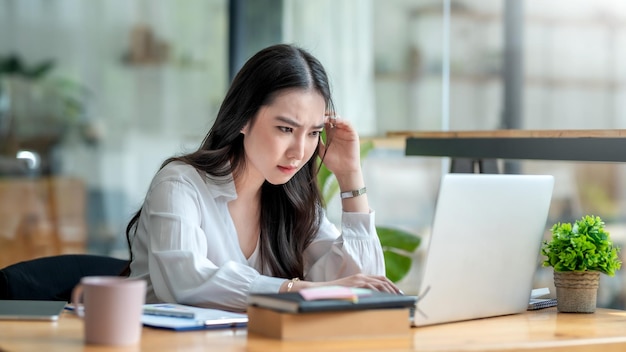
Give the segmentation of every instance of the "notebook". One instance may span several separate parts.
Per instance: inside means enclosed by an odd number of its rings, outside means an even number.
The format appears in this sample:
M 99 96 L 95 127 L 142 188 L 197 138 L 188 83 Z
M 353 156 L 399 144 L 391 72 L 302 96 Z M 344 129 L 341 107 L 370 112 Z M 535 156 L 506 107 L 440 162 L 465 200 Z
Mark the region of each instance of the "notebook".
M 67 302 L 65 301 L 51 301 L 29 300 L 0 300 L 0 320 L 42 320 L 57 321 Z
M 457 174 L 446 174 L 442 179 L 435 211 L 432 232 L 421 279 L 418 299 L 412 322 L 413 326 L 421 326 L 520 313 L 528 308 L 534 274 L 538 266 L 541 244 L 546 227 L 546 222 L 552 195 L 554 180 L 550 175 Z
M 301 313 L 349 311 L 376 309 L 409 308 L 413 307 L 416 301 L 415 297 L 375 291 L 362 288 L 349 288 L 333 286 L 305 289 L 298 292 L 276 293 L 264 293 L 250 294 L 247 304 L 282 312 L 295 313 Z M 325 292 L 335 291 L 342 289 L 352 292 L 349 298 L 339 296 L 325 295 Z
M 145 304 L 143 309 L 142 322 L 145 326 L 156 328 L 169 329 L 179 331 L 211 329 L 239 328 L 247 326 L 248 318 L 246 314 L 216 309 L 204 308 L 179 304 L 161 303 L 163 304 Z

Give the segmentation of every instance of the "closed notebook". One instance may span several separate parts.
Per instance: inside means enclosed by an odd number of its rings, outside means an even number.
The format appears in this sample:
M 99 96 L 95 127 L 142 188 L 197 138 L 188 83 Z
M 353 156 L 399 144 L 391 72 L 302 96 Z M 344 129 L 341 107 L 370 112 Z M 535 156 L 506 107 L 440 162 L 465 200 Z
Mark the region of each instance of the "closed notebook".
M 537 310 L 556 306 L 558 301 L 554 298 L 540 299 L 535 299 L 531 298 L 529 302 L 529 304 L 527 310 Z
M 307 300 L 299 292 L 264 294 L 250 294 L 248 302 L 249 305 L 261 307 L 283 312 L 297 313 L 354 310 L 378 309 L 401 308 L 411 308 L 415 306 L 416 301 L 416 297 L 366 290 L 358 290 L 355 297 L 328 298 L 322 299 L 313 299 Z

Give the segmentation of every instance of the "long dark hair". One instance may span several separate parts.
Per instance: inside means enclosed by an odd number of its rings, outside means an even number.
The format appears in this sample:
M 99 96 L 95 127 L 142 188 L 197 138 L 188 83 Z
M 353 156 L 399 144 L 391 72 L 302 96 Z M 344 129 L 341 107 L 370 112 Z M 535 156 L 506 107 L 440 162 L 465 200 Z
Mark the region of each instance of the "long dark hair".
M 289 89 L 315 90 L 323 96 L 328 114 L 335 114 L 327 75 L 321 63 L 305 50 L 291 45 L 279 44 L 262 50 L 249 59 L 235 77 L 218 112 L 215 122 L 199 148 L 193 153 L 167 159 L 160 168 L 173 161 L 181 161 L 205 172 L 215 180 L 231 174 L 235 177 L 243 172 L 245 165 L 242 128 L 255 117 L 261 106 L 269 105 L 279 92 Z M 262 186 L 261 193 L 260 230 L 260 255 L 263 271 L 267 269 L 270 275 L 287 278 L 303 277 L 303 251 L 311 242 L 319 228 L 322 217 L 323 201 L 316 180 L 319 147 L 304 167 L 285 184 L 273 185 L 266 181 Z M 130 221 L 126 229 L 126 235 L 130 251 L 133 236 L 136 232 L 138 220 L 141 212 L 141 207 Z

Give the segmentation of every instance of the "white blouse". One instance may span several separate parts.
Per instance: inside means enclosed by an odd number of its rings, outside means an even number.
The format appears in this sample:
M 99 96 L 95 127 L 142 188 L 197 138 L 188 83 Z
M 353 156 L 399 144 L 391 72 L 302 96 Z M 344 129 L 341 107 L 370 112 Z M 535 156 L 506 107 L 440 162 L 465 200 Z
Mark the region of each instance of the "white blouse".
M 191 166 L 180 162 L 171 162 L 156 174 L 147 193 L 138 223 L 136 235 L 132 240 L 132 250 L 131 277 L 147 280 L 147 303 L 167 302 L 230 310 L 246 310 L 248 293 L 277 292 L 286 278 L 277 278 L 260 274 L 261 264 L 258 258 L 258 246 L 249 258 L 245 258 L 240 248 L 234 224 L 226 204 L 237 197 L 233 181 L 218 184 Z M 385 275 L 385 270 L 382 249 L 375 229 L 374 212 L 368 213 L 342 213 L 341 234 L 336 227 L 324 216 L 321 226 L 313 241 L 304 252 L 304 281 L 328 281 L 359 273 L 374 275 Z

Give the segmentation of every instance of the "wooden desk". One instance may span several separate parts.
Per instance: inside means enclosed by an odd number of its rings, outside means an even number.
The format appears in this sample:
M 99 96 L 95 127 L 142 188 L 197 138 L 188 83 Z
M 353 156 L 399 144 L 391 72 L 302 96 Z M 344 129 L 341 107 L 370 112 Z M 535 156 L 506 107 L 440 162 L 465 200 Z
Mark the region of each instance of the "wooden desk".
M 612 162 L 626 162 L 626 130 L 492 130 L 486 131 L 413 132 L 409 131 L 389 132 L 387 137 L 406 137 L 405 155 L 449 157 L 453 158 L 452 171 L 471 172 L 474 164 L 478 163 L 481 171 L 492 172 L 498 172 L 493 163 L 483 165 L 482 161 L 487 159 L 519 159 Z
M 414 328 L 407 339 L 393 340 L 357 340 L 286 342 L 248 335 L 245 329 L 181 332 L 144 328 L 140 345 L 125 347 L 84 346 L 82 340 L 82 320 L 66 312 L 58 322 L 29 322 L 7 321 L 0 322 L 0 351 L 44 351 L 48 352 L 63 351 L 170 351 L 174 350 L 185 351 L 310 351 L 331 350 L 374 351 L 523 351 L 596 351 L 600 349 L 604 352 L 626 351 L 626 311 L 600 309 L 594 314 L 569 314 L 557 313 L 555 308 L 521 314 L 426 327 Z

